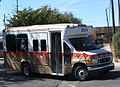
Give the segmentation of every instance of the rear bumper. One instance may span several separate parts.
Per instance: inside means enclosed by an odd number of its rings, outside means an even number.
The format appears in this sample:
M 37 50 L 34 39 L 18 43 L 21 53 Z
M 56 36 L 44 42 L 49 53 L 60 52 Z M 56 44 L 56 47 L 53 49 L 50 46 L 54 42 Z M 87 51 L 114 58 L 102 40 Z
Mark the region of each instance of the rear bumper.
M 106 65 L 95 67 L 97 66 L 88 67 L 88 72 L 91 73 L 95 72 L 96 73 L 107 71 L 115 69 L 114 68 L 114 63 L 110 63 L 108 64 L 104 64 Z

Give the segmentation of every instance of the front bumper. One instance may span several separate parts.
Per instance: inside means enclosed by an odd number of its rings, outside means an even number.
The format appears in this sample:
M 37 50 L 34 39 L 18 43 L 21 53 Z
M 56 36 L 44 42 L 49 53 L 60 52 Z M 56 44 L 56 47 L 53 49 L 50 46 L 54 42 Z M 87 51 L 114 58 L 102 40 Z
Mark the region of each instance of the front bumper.
M 108 64 L 107 64 L 99 66 L 88 66 L 87 69 L 88 67 L 88 72 L 92 73 L 90 72 L 94 73 L 93 72 L 97 73 L 107 71 L 115 69 L 114 68 L 114 63 L 110 63 Z

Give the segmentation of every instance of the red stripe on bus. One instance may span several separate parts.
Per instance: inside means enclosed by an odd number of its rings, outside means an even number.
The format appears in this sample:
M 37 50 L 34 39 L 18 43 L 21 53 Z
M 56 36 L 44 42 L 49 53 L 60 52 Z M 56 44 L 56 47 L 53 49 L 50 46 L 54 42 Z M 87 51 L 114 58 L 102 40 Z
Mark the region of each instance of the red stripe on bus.
M 37 55 L 43 55 L 47 57 L 50 57 L 48 56 L 52 53 L 48 52 L 4 52 L 5 54 L 9 54 L 13 55 L 16 54 L 14 55 L 21 54 L 32 54 L 36 56 L 37 58 L 37 56 L 40 57 Z M 83 54 L 77 53 L 71 53 L 71 57 L 72 59 L 75 54 L 76 56 L 77 54 L 78 58 L 82 56 L 86 58 L 90 55 L 86 54 Z M 64 56 L 64 52 L 60 54 L 62 54 L 62 56 Z

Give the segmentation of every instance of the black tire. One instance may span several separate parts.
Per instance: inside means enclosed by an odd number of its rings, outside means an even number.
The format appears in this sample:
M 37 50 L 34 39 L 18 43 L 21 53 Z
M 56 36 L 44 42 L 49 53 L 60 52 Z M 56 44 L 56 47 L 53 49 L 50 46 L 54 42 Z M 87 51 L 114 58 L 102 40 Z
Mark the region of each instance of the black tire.
M 29 63 L 25 63 L 23 64 L 22 65 L 22 73 L 23 75 L 28 77 L 29 76 L 31 75 L 31 69 Z
M 74 72 L 74 75 L 77 80 L 81 81 L 85 81 L 88 77 L 88 71 L 86 67 L 79 66 L 77 67 L 76 68 Z

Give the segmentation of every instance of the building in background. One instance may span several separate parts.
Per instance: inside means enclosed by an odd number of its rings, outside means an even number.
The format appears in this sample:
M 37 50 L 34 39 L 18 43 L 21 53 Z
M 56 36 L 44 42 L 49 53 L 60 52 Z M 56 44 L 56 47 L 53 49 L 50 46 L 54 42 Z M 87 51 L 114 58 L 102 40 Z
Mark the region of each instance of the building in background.
M 94 37 L 95 41 L 96 39 L 100 41 L 103 41 L 105 43 L 109 43 L 112 39 L 113 34 L 112 31 L 112 27 L 94 27 Z M 116 26 L 115 28 L 116 32 L 120 30 L 120 26 Z

